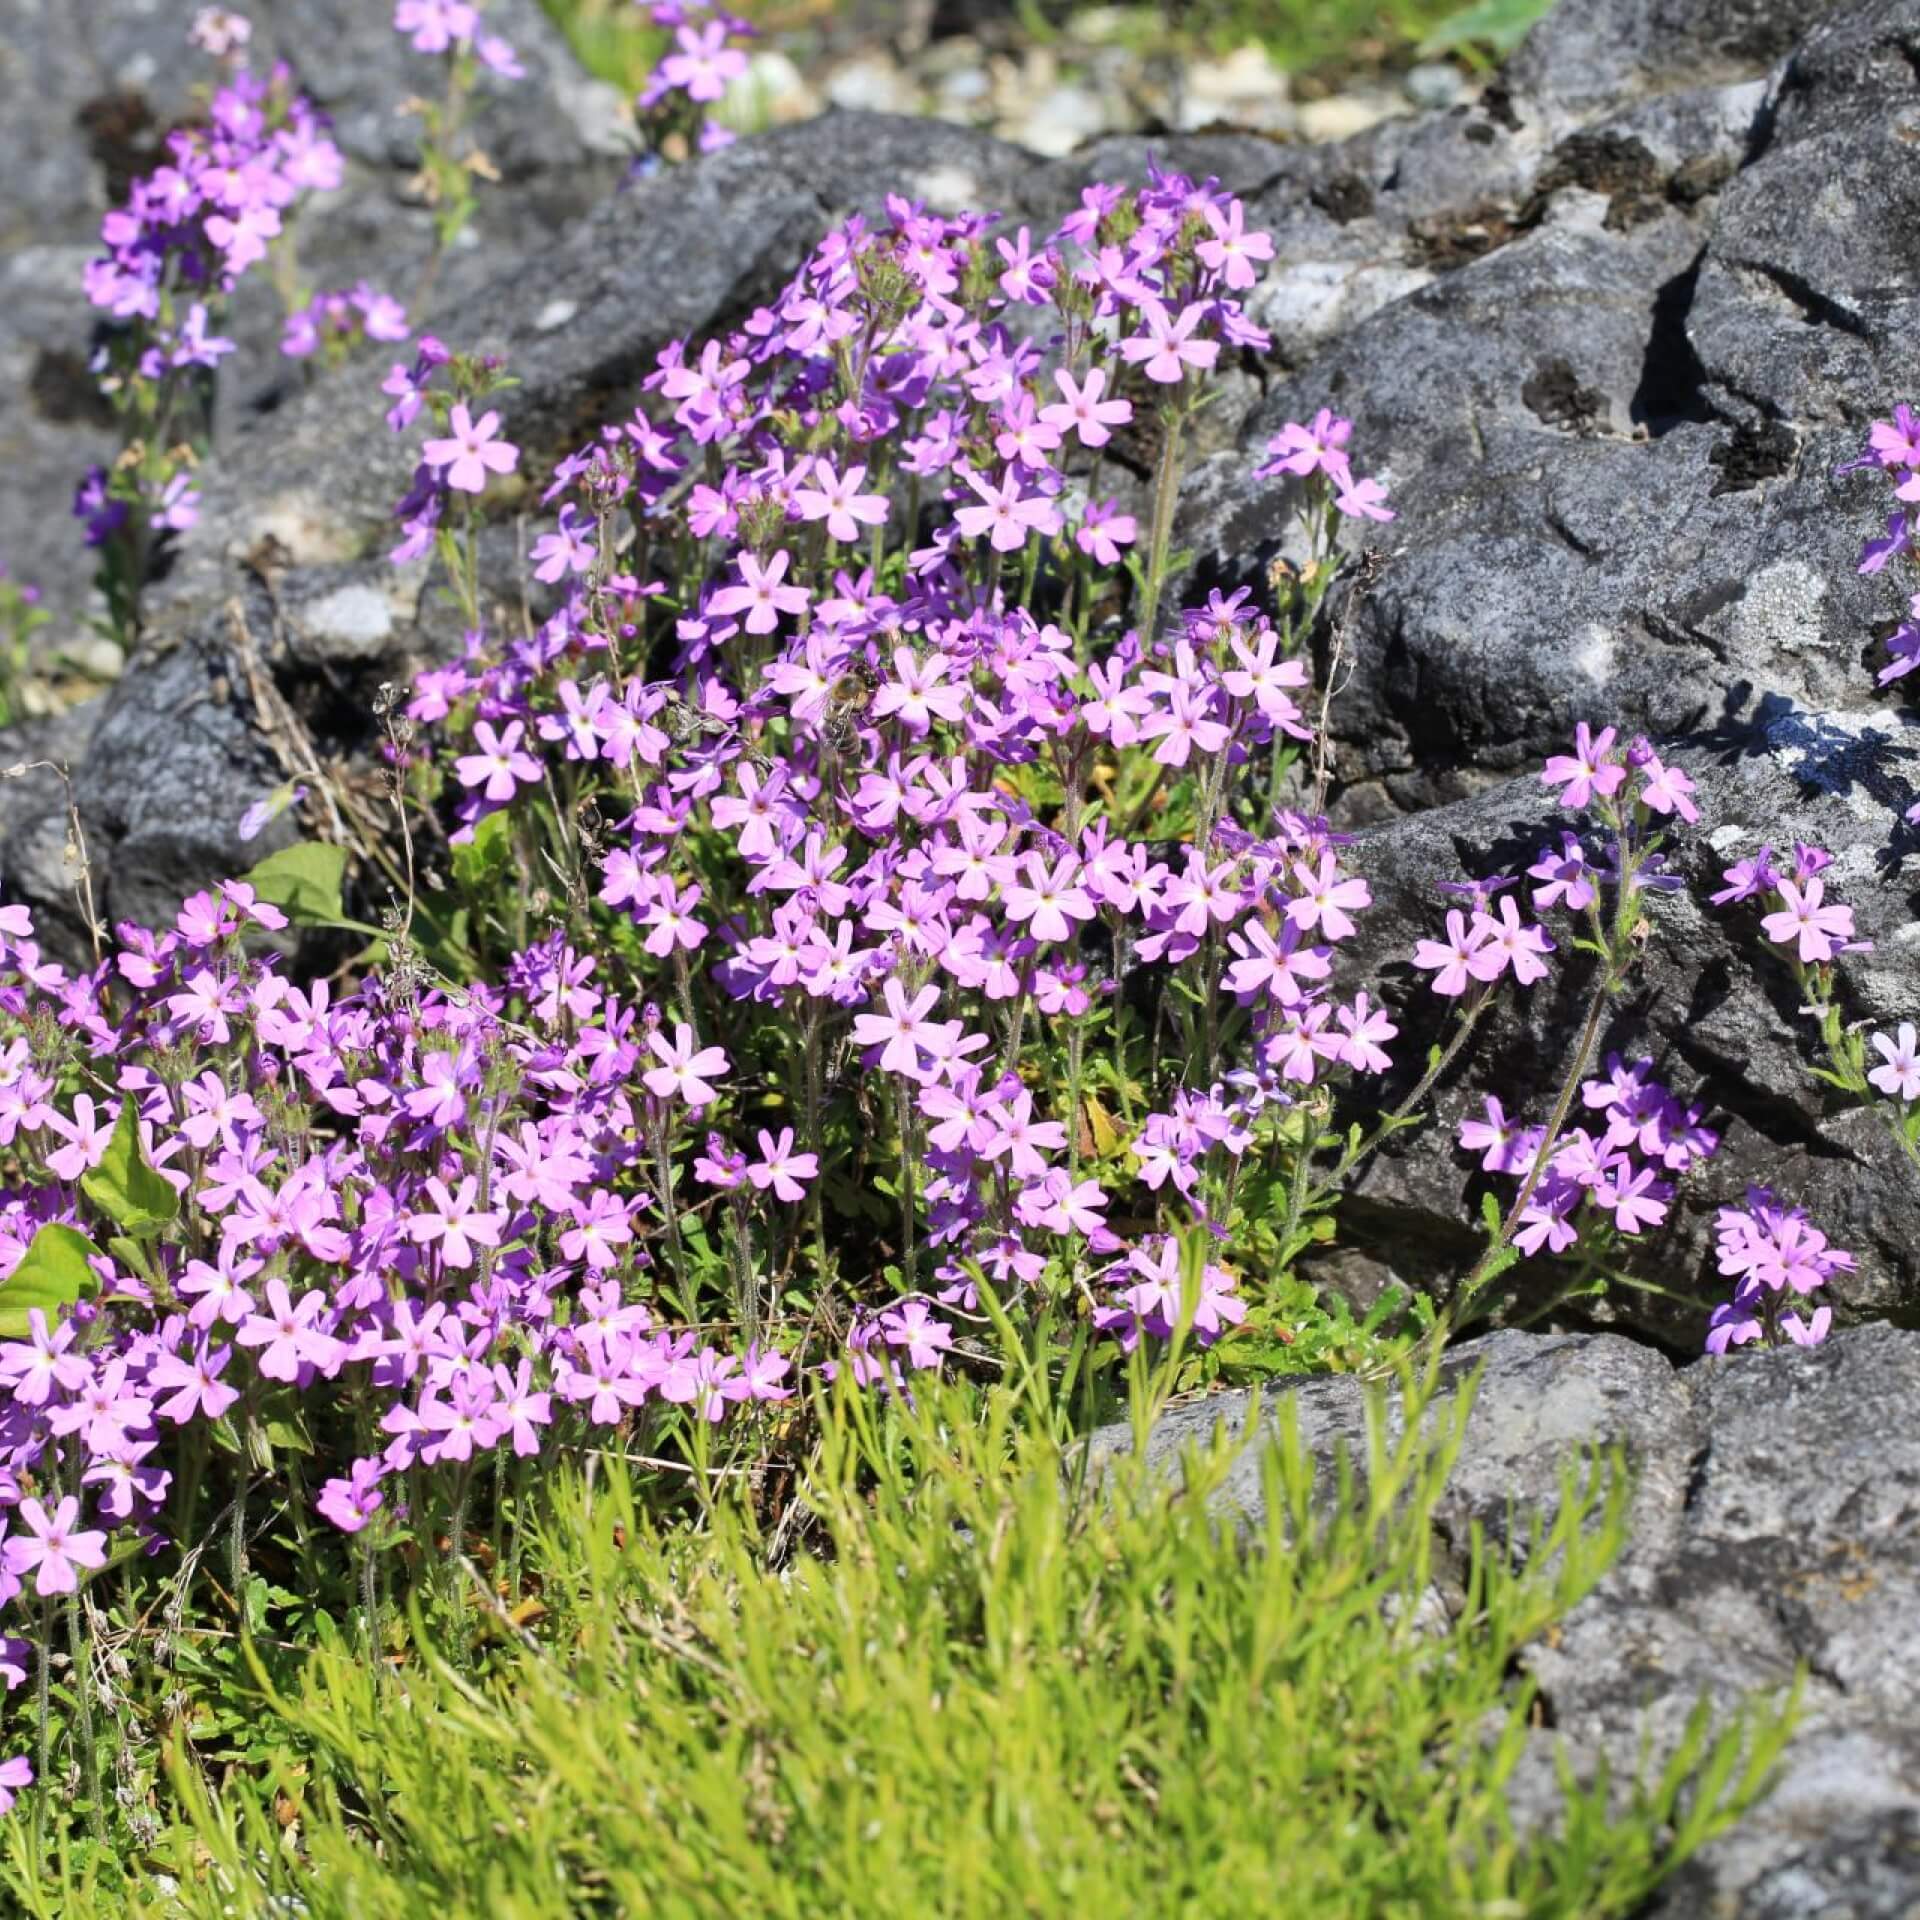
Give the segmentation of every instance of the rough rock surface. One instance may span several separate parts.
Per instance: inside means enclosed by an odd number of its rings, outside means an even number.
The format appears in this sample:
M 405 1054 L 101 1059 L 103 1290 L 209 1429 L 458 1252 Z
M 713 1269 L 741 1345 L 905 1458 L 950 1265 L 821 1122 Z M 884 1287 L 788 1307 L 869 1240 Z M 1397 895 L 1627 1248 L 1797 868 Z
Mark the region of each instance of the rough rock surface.
M 1557 1499 L 1563 1465 L 1589 1448 L 1622 1447 L 1634 1471 L 1631 1536 L 1622 1558 L 1551 1639 L 1525 1654 L 1549 1716 L 1513 1783 L 1522 1818 L 1551 1818 L 1557 1746 L 1585 1778 L 1603 1755 L 1616 1781 L 1661 1762 L 1703 1696 L 1724 1717 L 1750 1694 L 1785 1688 L 1804 1664 L 1803 1710 L 1773 1796 L 1677 1874 L 1650 1911 L 1661 1920 L 1893 1919 L 1920 1910 L 1920 1741 L 1910 1712 L 1920 1668 L 1909 1627 L 1920 1595 L 1920 1448 L 1909 1413 L 1920 1390 L 1920 1335 L 1883 1325 L 1849 1330 L 1815 1353 L 1788 1350 L 1674 1368 L 1650 1349 L 1612 1335 L 1538 1336 L 1506 1331 L 1457 1349 L 1448 1376 L 1485 1366 L 1457 1468 L 1437 1515 L 1441 1599 L 1474 1522 L 1495 1540 Z M 1341 1443 L 1364 1465 L 1365 1390 L 1354 1380 L 1326 1379 L 1261 1394 L 1222 1395 L 1168 1412 L 1149 1436 L 1148 1454 L 1168 1471 L 1222 1419 L 1248 1436 L 1220 1502 L 1250 1515 L 1261 1509 L 1257 1438 L 1291 1397 L 1305 1448 L 1324 1462 Z M 1095 1436 L 1096 1455 L 1130 1447 L 1126 1428 Z
M 1428 269 L 1426 281 L 1361 315 L 1348 279 L 1334 339 L 1302 338 L 1232 451 L 1216 457 L 1183 512 L 1205 576 L 1252 577 L 1278 547 L 1286 496 L 1250 480 L 1247 456 L 1283 420 L 1331 403 L 1357 419 L 1356 445 L 1391 478 L 1400 516 L 1379 540 L 1383 564 L 1351 627 L 1355 675 L 1335 716 L 1350 804 L 1382 813 L 1432 805 L 1535 761 L 1580 715 L 1620 720 L 1669 737 L 1750 717 L 1769 694 L 1815 710 L 1876 705 L 1867 663 L 1887 597 L 1853 570 L 1876 495 L 1831 473 L 1859 445 L 1864 421 L 1903 398 L 1901 352 L 1920 299 L 1914 208 L 1920 177 L 1903 131 L 1920 111 L 1920 11 L 1907 0 L 1840 8 L 1608 6 L 1599 15 L 1655 15 L 1662 50 L 1619 103 L 1568 129 L 1567 89 L 1534 97 L 1520 83 L 1571 71 L 1596 9 L 1559 8 L 1516 62 L 1504 120 L 1473 114 L 1485 170 L 1411 164 L 1411 142 L 1437 147 L 1452 117 L 1350 142 L 1344 176 L 1347 247 L 1367 250 L 1370 275 Z M 1450 228 L 1399 214 L 1403 175 L 1431 195 L 1435 175 L 1452 183 Z M 1733 57 L 1823 13 L 1777 71 Z M 1264 299 L 1283 312 L 1294 293 L 1284 272 Z M 1463 207 L 1467 181 L 1485 181 L 1478 207 Z

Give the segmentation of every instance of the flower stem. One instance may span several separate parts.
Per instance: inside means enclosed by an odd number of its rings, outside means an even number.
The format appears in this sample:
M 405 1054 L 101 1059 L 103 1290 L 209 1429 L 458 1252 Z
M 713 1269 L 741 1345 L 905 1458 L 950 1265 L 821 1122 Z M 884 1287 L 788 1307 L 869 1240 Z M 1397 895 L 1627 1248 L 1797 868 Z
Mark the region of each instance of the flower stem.
M 1165 412 L 1166 433 L 1157 474 L 1148 563 L 1138 629 L 1142 643 L 1152 643 L 1163 588 L 1174 513 L 1177 504 L 1185 410 L 1177 403 Z

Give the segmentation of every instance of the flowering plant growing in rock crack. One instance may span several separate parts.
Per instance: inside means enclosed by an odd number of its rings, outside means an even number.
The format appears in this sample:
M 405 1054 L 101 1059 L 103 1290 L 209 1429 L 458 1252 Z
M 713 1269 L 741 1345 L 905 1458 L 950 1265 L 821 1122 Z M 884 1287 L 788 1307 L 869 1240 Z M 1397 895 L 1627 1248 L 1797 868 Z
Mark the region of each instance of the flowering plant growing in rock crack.
M 514 46 L 487 25 L 482 0 L 394 0 L 393 27 L 412 52 L 438 62 L 443 79 L 437 98 L 414 97 L 407 106 L 422 124 L 420 187 L 434 212 L 438 248 L 435 263 L 458 239 L 471 220 L 476 203 L 474 179 L 499 177 L 490 160 L 468 137 L 466 123 L 481 72 L 512 82 L 526 76 Z
M 1449 1314 L 1413 1318 L 1439 1336 L 1522 1254 L 1570 1254 L 1588 1279 L 1663 1218 L 1673 1179 L 1713 1152 L 1704 1117 L 1631 1064 L 1591 1072 L 1605 1009 L 1628 975 L 1691 783 L 1646 743 L 1582 731 L 1542 775 L 1578 817 L 1517 881 L 1471 883 L 1412 960 L 1433 990 L 1400 1007 L 1351 958 L 1374 895 L 1351 837 L 1330 825 L 1325 598 L 1354 544 L 1395 512 L 1336 413 L 1281 425 L 1259 470 L 1298 508 L 1289 560 L 1255 593 L 1181 587 L 1174 518 L 1192 427 L 1237 355 L 1269 344 L 1242 304 L 1274 248 L 1219 183 L 1156 170 L 1141 188 L 1096 182 L 1053 234 L 895 198 L 829 233 L 775 297 L 718 337 L 663 346 L 632 409 L 550 466 L 520 605 L 503 607 L 482 563 L 483 534 L 530 486 L 507 366 L 423 335 L 380 384 L 389 428 L 419 444 L 393 563 L 433 562 L 465 638 L 383 713 L 397 838 L 377 924 L 349 910 L 340 847 L 287 848 L 74 974 L 46 960 L 23 909 L 0 914 L 0 1607 L 11 1622 L 0 1678 L 36 1689 L 38 1750 L 0 1762 L 0 1791 L 50 1780 L 51 1676 L 65 1643 L 81 1799 L 105 1820 L 97 1722 L 121 1711 L 86 1656 L 110 1615 L 183 1617 L 214 1584 L 242 1627 L 297 1599 L 298 1568 L 348 1568 L 368 1663 L 379 1662 L 404 1594 L 520 1604 L 522 1547 L 543 1472 L 614 1449 L 706 1487 L 783 1445 L 801 1387 L 833 1379 L 909 1405 L 934 1373 L 1002 1364 L 988 1336 L 1010 1326 L 1087 1383 L 1165 1358 L 1165 1389 L 1378 1355 L 1383 1318 L 1358 1329 L 1297 1273 L 1374 1151 L 1415 1123 L 1495 1000 L 1579 952 L 1593 963 L 1592 1009 L 1544 1125 L 1462 1130 L 1511 1195 Z M 239 69 L 118 224 L 89 283 L 134 329 L 110 351 L 152 450 L 192 371 L 223 357 L 214 304 L 339 158 L 304 101 Z M 1825 1331 L 1768 1303 L 1843 1262 L 1762 1195 L 1722 1237 L 1744 1286 L 1724 1341 Z M 477 63 L 510 71 L 473 5 L 399 0 L 394 26 L 450 72 L 443 144 Z M 186 461 L 99 481 L 93 531 L 192 524 Z M 734 68 L 724 18 L 676 8 L 663 83 L 703 107 Z M 404 321 L 370 289 L 296 304 L 291 350 L 401 337 Z M 272 941 L 293 923 L 367 939 L 357 984 L 294 978 Z M 1440 1001 L 1452 1025 L 1399 1098 L 1382 1100 L 1405 1023 Z M 125 547 L 125 618 L 150 554 Z M 297 800 L 289 785 L 248 811 L 251 829 Z
M 219 329 L 240 280 L 264 265 L 287 315 L 283 350 L 292 357 L 337 357 L 354 341 L 406 339 L 408 317 L 397 301 L 362 282 L 348 292 L 309 294 L 301 289 L 294 238 L 299 210 L 309 196 L 339 188 L 346 168 L 323 115 L 297 89 L 283 64 L 259 76 L 244 63 L 252 32 L 242 17 L 209 8 L 197 15 L 191 38 L 222 65 L 203 123 L 168 133 L 166 162 L 131 183 L 126 200 L 102 222 L 103 252 L 85 270 L 86 294 L 108 324 L 90 366 L 120 423 L 121 456 L 87 470 L 74 495 L 74 512 L 100 556 L 97 577 L 112 637 L 129 646 L 138 631 L 141 593 L 172 539 L 197 523 L 200 499 L 194 473 L 210 442 L 214 379 L 236 344 Z

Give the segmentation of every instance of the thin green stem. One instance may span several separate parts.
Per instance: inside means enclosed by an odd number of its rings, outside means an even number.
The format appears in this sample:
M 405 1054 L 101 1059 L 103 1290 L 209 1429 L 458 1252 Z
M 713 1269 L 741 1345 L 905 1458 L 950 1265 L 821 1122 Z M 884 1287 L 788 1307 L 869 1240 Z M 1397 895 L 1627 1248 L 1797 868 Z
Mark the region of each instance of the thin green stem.
M 1151 645 L 1165 581 L 1167 556 L 1178 493 L 1185 412 L 1183 397 L 1164 411 L 1166 433 L 1156 478 L 1156 488 L 1146 576 L 1138 629 L 1142 641 Z

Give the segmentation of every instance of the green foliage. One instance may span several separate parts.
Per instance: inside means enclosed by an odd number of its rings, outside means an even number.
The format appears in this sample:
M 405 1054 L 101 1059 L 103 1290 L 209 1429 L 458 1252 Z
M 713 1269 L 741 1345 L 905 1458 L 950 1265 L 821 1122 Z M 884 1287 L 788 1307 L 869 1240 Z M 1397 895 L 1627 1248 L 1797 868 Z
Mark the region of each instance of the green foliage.
M 266 857 L 243 877 L 263 901 L 281 908 L 296 926 L 335 927 L 345 923 L 343 885 L 348 855 L 344 847 L 321 842 L 300 842 Z
M 1224 1432 L 1166 1476 L 1119 1455 L 1094 1474 L 1063 1439 L 1042 1369 L 1013 1354 L 1014 1383 L 981 1397 L 941 1386 L 908 1407 L 842 1393 L 824 1405 L 798 1509 L 770 1519 L 736 1481 L 697 1526 L 652 1517 L 617 1455 L 556 1485 L 538 1544 L 545 1616 L 537 1635 L 501 1615 L 494 1672 L 476 1678 L 417 1621 L 419 1657 L 384 1672 L 329 1633 L 297 1684 L 258 1656 L 256 1726 L 276 1729 L 277 1752 L 216 1790 L 183 1758 L 173 1769 L 192 1822 L 150 1850 L 151 1878 L 127 1911 L 236 1920 L 297 1911 L 311 1920 L 563 1920 L 615 1914 L 840 1916 L 1267 1915 L 1622 1914 L 1758 1797 L 1782 1746 L 1789 1715 L 1759 1710 L 1715 1736 L 1700 1715 L 1671 1763 L 1610 1814 L 1607 1783 L 1565 1788 L 1567 1816 L 1557 1833 L 1514 1831 L 1505 1789 L 1537 1728 L 1515 1657 L 1593 1586 L 1622 1540 L 1627 1488 L 1618 1462 L 1568 1472 L 1558 1513 L 1511 1563 L 1475 1536 L 1451 1623 L 1435 1628 L 1421 1604 L 1436 1577 L 1431 1519 L 1463 1431 L 1465 1405 L 1374 1407 L 1366 1462 L 1315 1471 L 1289 1421 L 1260 1445 L 1263 1516 L 1239 1533 L 1212 1506 L 1238 1445 Z
M 1483 47 L 1503 56 L 1515 49 L 1534 24 L 1549 11 L 1553 0 L 1473 0 L 1472 4 L 1445 13 L 1425 34 L 1418 49 L 1425 55 L 1454 52 L 1466 48 Z
M 671 40 L 669 34 L 651 23 L 646 8 L 633 5 L 631 0 L 540 0 L 544 10 L 566 38 L 576 58 L 589 73 L 630 95 L 639 92 L 651 69 Z
M 88 1260 L 100 1257 L 100 1250 L 80 1231 L 60 1223 L 46 1223 L 39 1228 L 17 1268 L 0 1285 L 0 1338 L 19 1340 L 29 1337 L 31 1310 L 38 1308 L 51 1324 L 60 1309 L 96 1292 L 99 1282 Z
M 116 1126 L 100 1164 L 80 1176 L 83 1194 L 128 1236 L 137 1241 L 154 1238 L 178 1214 L 179 1197 L 171 1183 L 148 1163 L 141 1143 L 137 1102 L 130 1098 L 122 1101 Z
M 20 707 L 20 689 L 33 666 L 33 637 L 49 622 L 50 616 L 39 603 L 37 594 L 8 577 L 5 568 L 0 566 L 0 726 L 11 726 L 23 717 Z
M 1510 52 L 1551 6 L 1552 0 L 1367 0 L 1190 0 L 1175 11 L 1134 5 L 1120 9 L 1107 35 L 1147 48 L 1164 47 L 1172 33 L 1221 53 L 1249 43 L 1263 48 L 1275 65 L 1289 71 L 1320 70 L 1339 76 L 1407 57 L 1459 56 L 1477 64 Z M 1025 0 L 1019 11 L 1023 27 L 1036 39 L 1056 40 L 1079 8 L 1069 0 Z M 579 4 L 581 0 L 555 0 L 556 5 Z

